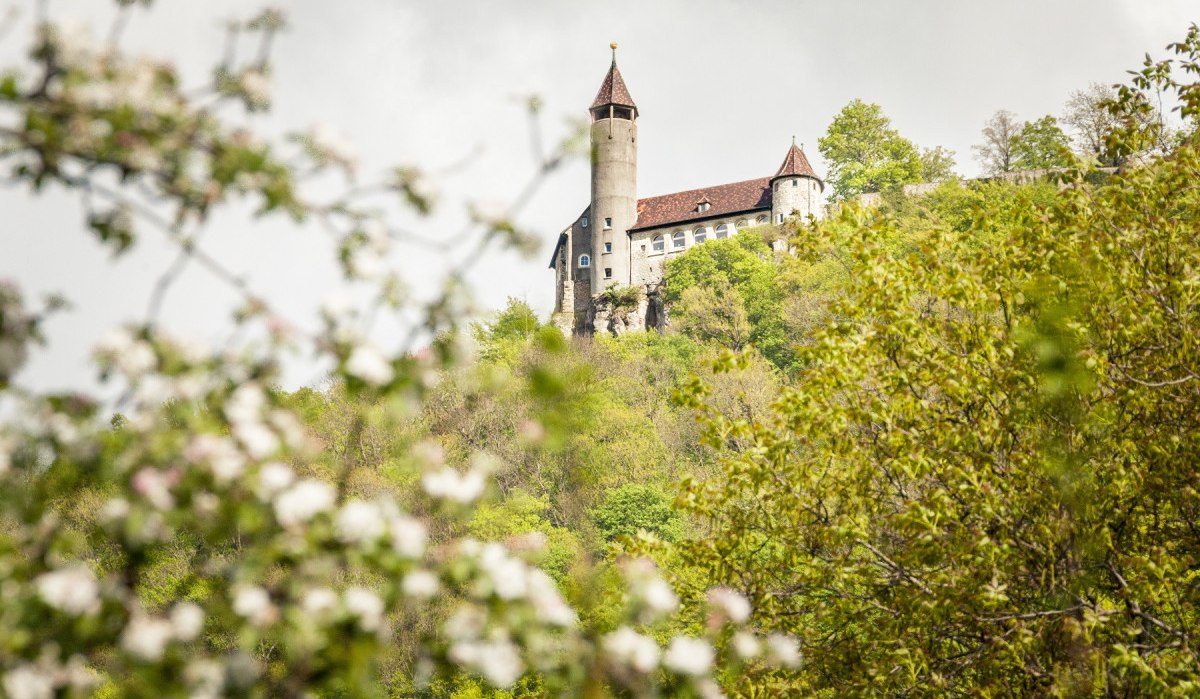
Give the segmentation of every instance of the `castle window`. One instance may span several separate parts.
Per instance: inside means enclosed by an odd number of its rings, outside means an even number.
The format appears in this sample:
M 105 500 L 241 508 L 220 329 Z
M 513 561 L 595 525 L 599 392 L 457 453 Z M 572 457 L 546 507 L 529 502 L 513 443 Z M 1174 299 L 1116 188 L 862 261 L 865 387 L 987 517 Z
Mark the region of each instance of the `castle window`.
M 759 224 L 765 224 L 769 222 L 769 217 L 765 214 L 757 217 L 756 222 Z
M 612 219 L 607 217 L 604 220 L 604 228 L 607 229 L 611 229 L 612 225 Z
M 693 236 L 693 243 L 698 244 L 702 243 L 706 240 L 707 234 L 707 228 L 702 227 L 695 229 Z
M 715 232 L 715 237 L 718 239 L 723 239 L 728 236 L 729 228 L 727 224 L 722 223 L 716 227 Z
M 590 256 L 586 254 L 582 254 L 579 256 L 578 265 L 581 268 L 586 268 L 590 267 Z
M 611 253 L 612 251 L 612 243 L 610 242 L 605 242 L 604 245 L 604 252 L 607 253 Z
M 655 236 L 652 240 L 652 251 L 657 252 L 663 252 L 665 248 L 665 238 L 662 234 Z
M 784 214 L 781 213 L 777 215 L 777 222 L 781 224 L 784 220 Z
M 676 231 L 672 237 L 672 245 L 673 249 L 681 249 L 685 247 L 686 243 L 686 233 L 683 231 Z
M 791 182 L 792 186 L 798 186 L 798 181 L 797 179 L 793 179 Z
M 585 216 L 581 218 L 581 227 L 585 228 L 588 227 L 588 217 Z
M 735 227 L 738 230 L 740 230 L 748 227 L 748 221 L 744 220 L 740 220 L 736 222 Z
M 613 275 L 612 274 L 612 269 L 610 268 L 605 268 L 604 273 L 604 277 L 607 279 L 611 279 Z

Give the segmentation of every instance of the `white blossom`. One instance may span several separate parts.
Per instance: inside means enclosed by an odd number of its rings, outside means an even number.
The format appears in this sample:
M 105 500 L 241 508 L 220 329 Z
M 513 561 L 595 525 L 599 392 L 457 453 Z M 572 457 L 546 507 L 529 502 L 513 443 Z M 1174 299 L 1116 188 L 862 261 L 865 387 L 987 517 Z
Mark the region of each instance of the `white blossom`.
M 246 464 L 246 459 L 231 441 L 226 438 L 211 434 L 201 434 L 192 438 L 184 450 L 183 454 L 185 459 L 194 464 L 207 464 L 211 470 L 217 483 L 228 483 L 242 475 Z
M 500 545 L 493 542 L 485 545 L 479 557 L 479 565 L 488 576 L 493 591 L 497 597 L 507 600 L 519 599 L 525 596 L 527 589 L 527 567 L 523 562 L 508 555 L 507 551 Z
M 171 491 L 174 479 L 169 473 L 153 468 L 148 467 L 140 469 L 133 477 L 131 483 L 133 490 L 143 497 L 154 507 L 161 510 L 167 510 L 174 507 L 175 501 Z
M 256 459 L 261 459 L 272 455 L 278 451 L 280 444 L 278 436 L 263 423 L 255 421 L 256 422 L 238 422 L 233 427 L 233 434 L 251 456 Z
M 345 591 L 344 596 L 346 609 L 349 613 L 358 618 L 359 624 L 364 630 L 373 631 L 380 629 L 382 625 L 384 608 L 384 602 L 373 592 L 361 587 L 351 587 Z
M 676 674 L 694 676 L 702 676 L 711 671 L 715 656 L 714 651 L 710 643 L 706 640 L 687 637 L 675 637 L 671 641 L 663 658 L 663 666 Z
M 136 337 L 125 328 L 119 328 L 111 331 L 102 338 L 96 348 L 95 353 L 100 360 L 114 367 L 122 373 L 131 378 L 139 377 L 156 367 L 157 359 L 152 347 L 142 339 Z
M 393 549 L 402 556 L 412 559 L 419 559 L 424 553 L 427 537 L 427 531 L 425 525 L 417 519 L 404 515 L 400 515 L 391 520 L 391 533 Z
M 508 688 L 524 673 L 524 666 L 517 648 L 506 638 L 501 637 L 487 641 L 471 641 L 459 642 L 452 645 L 449 652 L 450 659 L 460 665 L 477 671 L 492 685 L 499 688 Z
M 366 544 L 377 540 L 386 532 L 386 523 L 379 505 L 359 500 L 351 500 L 341 507 L 335 518 L 334 525 L 338 536 L 343 542 L 351 544 Z
M 295 474 L 291 466 L 278 462 L 270 462 L 265 464 L 259 469 L 257 495 L 264 500 L 269 500 L 292 484 L 295 479 Z
M 654 577 L 645 582 L 641 590 L 641 598 L 647 609 L 653 617 L 664 616 L 673 612 L 677 609 L 679 602 L 678 598 L 670 586 L 660 578 Z
M 95 614 L 100 608 L 99 585 L 93 572 L 85 565 L 77 564 L 39 575 L 34 581 L 39 597 L 48 605 L 71 616 L 77 616 Z
M 356 347 L 351 353 L 345 364 L 345 372 L 373 386 L 380 386 L 388 383 L 394 378 L 394 370 L 382 353 L 372 346 L 363 344 Z
M 270 81 L 262 70 L 246 70 L 240 75 L 239 87 L 250 103 L 255 106 L 266 106 L 270 100 Z
M 47 673 L 29 664 L 23 664 L 5 673 L 3 680 L 3 685 L 6 695 L 11 699 L 52 699 L 54 695 L 54 687 L 53 678 Z
M 355 169 L 357 162 L 357 155 L 351 143 L 335 130 L 325 124 L 318 124 L 313 127 L 308 136 L 309 142 L 318 158 L 331 161 L 349 170 Z
M 133 616 L 123 632 L 121 639 L 121 648 L 130 654 L 146 662 L 156 662 L 162 659 L 167 645 L 171 641 L 175 634 L 172 623 L 165 619 L 153 617 L 138 613 Z
M 301 607 L 306 614 L 322 619 L 327 618 L 338 606 L 338 596 L 334 591 L 328 588 L 321 587 L 312 589 L 307 591 L 301 601 Z
M 8 436 L 0 434 L 0 476 L 5 475 L 11 468 L 12 464 L 12 460 L 11 456 L 16 447 L 16 443 L 14 439 Z M 0 373 L 4 373 L 1 368 Z
M 801 659 L 798 642 L 793 638 L 782 634 L 774 633 L 767 636 L 766 643 L 770 659 L 781 666 L 794 669 L 800 665 Z
M 741 593 L 728 588 L 719 587 L 708 590 L 708 601 L 713 608 L 719 611 L 728 619 L 737 624 L 745 623 L 749 619 L 752 610 L 749 602 Z
M 336 497 L 334 490 L 328 484 L 318 481 L 307 479 L 298 482 L 277 496 L 274 503 L 274 510 L 278 521 L 285 527 L 291 527 L 308 522 L 319 513 L 328 511 L 333 507 Z
M 272 603 L 268 592 L 260 586 L 250 585 L 237 588 L 234 593 L 233 606 L 233 611 L 253 624 L 260 626 L 267 625 L 275 619 L 277 611 Z
M 611 661 L 623 666 L 629 667 L 641 674 L 651 673 L 657 666 L 661 653 L 659 646 L 654 640 L 637 632 L 625 625 L 615 631 L 605 635 L 602 640 L 602 646 Z
M 544 571 L 537 569 L 529 569 L 527 576 L 528 599 L 534 608 L 536 616 L 540 621 L 558 626 L 567 627 L 574 625 L 577 620 L 576 614 L 565 602 L 559 592 L 553 580 Z
M 415 570 L 404 576 L 401 588 L 405 595 L 421 600 L 426 600 L 435 596 L 439 589 L 438 577 L 428 570 Z
M 486 482 L 484 474 L 478 471 L 472 471 L 462 474 L 448 466 L 437 471 L 426 473 L 422 479 L 422 485 L 427 494 L 436 498 L 449 500 L 463 504 L 471 503 L 482 495 Z
M 197 604 L 190 602 L 182 602 L 173 608 L 170 615 L 170 620 L 175 638 L 184 642 L 188 642 L 197 638 L 203 629 L 205 618 L 203 609 Z
M 732 645 L 737 656 L 744 660 L 749 660 L 755 658 L 761 653 L 762 645 L 758 639 L 751 633 L 744 631 L 739 631 L 732 637 Z

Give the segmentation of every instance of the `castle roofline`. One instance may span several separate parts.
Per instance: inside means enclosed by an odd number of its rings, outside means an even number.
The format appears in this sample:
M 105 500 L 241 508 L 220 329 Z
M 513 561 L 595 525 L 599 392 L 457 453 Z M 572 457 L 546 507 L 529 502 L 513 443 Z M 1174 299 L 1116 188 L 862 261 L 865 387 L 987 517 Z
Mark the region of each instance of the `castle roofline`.
M 749 180 L 684 191 L 639 200 L 637 206 L 638 218 L 631 231 L 668 226 L 674 224 L 688 223 L 741 213 L 770 209 L 772 196 L 769 177 Z M 709 203 L 709 208 L 702 210 L 698 207 L 699 203 Z
M 823 191 L 824 183 L 816 174 L 803 151 L 793 142 L 783 162 L 777 172 L 770 180 L 774 180 L 783 177 L 808 177 L 816 180 L 821 183 Z

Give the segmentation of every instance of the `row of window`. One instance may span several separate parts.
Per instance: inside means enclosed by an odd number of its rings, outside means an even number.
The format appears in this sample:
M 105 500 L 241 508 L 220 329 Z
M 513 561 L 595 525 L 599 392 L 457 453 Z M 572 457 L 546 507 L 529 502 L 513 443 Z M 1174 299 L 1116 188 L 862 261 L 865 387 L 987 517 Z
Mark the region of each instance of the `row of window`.
M 716 226 L 714 233 L 715 239 L 723 239 L 728 237 L 731 232 L 743 229 L 750 225 L 747 220 L 739 220 L 732 227 L 728 224 L 723 223 Z M 687 232 L 682 229 L 671 234 L 671 250 L 680 250 L 687 247 Z M 665 252 L 667 240 L 666 235 L 660 234 L 653 237 L 651 241 L 651 254 Z M 708 227 L 699 227 L 692 232 L 693 244 L 699 244 L 705 242 L 708 236 Z M 579 256 L 578 263 L 579 268 L 590 268 L 591 256 L 585 252 Z M 756 225 L 761 225 L 769 222 L 769 218 L 766 214 L 756 217 Z M 605 242 L 604 247 L 604 252 L 611 253 L 611 243 Z M 606 278 L 611 277 L 611 270 L 606 269 Z

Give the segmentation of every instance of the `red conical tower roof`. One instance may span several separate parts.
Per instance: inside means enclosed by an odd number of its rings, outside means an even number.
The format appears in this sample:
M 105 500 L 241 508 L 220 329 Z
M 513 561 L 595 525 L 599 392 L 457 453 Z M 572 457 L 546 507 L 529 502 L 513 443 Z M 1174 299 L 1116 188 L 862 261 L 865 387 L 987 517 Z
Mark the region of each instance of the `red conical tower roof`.
M 637 107 L 629 93 L 625 83 L 617 66 L 615 58 L 615 51 L 617 46 L 614 42 L 611 46 L 613 50 L 613 58 L 611 66 L 590 108 L 594 110 L 598 108 L 613 105 L 632 108 L 636 116 Z
M 794 140 L 783 162 L 777 172 L 772 179 L 784 177 L 795 176 L 811 177 L 820 181 L 804 153 L 795 143 Z

